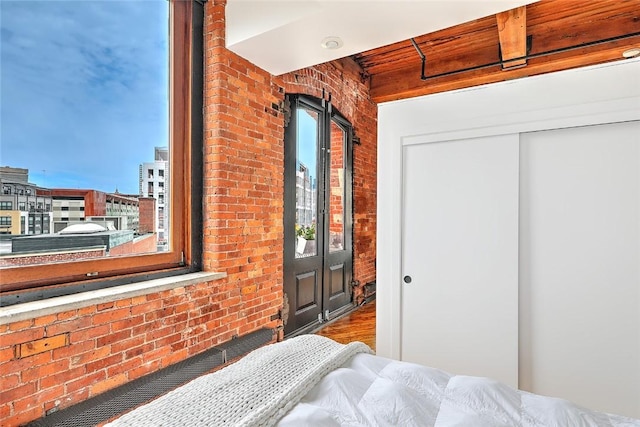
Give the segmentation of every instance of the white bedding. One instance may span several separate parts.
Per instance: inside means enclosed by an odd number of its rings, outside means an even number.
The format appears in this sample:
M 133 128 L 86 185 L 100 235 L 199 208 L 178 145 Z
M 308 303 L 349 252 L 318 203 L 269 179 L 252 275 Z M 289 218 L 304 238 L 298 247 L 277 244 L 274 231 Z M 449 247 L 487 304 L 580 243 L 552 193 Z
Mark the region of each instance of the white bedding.
M 640 420 L 590 411 L 565 401 L 519 391 L 485 378 L 451 375 L 443 371 L 409 363 L 394 361 L 369 354 L 370 349 L 360 342 L 344 346 L 321 336 L 305 335 L 258 349 L 237 362 L 217 372 L 203 376 L 147 404 L 141 406 L 115 420 L 111 426 L 266 426 L 277 425 L 281 427 L 316 426 L 339 426 L 502 427 L 588 427 L 640 427 Z
M 590 411 L 564 400 L 523 392 L 486 378 L 452 375 L 440 370 L 404 362 L 395 361 L 368 354 L 358 354 L 341 367 L 331 372 L 302 398 L 298 404 L 278 423 L 278 427 L 311 426 L 381 426 L 459 427 L 539 427 L 623 427 L 640 426 L 640 420 Z

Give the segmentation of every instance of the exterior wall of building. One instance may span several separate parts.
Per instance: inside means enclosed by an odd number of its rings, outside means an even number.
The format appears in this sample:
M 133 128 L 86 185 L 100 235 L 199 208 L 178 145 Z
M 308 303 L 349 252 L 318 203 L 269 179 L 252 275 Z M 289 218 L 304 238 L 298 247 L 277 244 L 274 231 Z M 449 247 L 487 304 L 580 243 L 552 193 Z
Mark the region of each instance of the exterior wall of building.
M 362 144 L 354 148 L 354 239 L 355 255 L 354 278 L 362 284 L 375 278 L 376 144 L 376 105 L 369 99 L 367 81 L 361 77 L 359 68 L 348 60 L 332 62 L 282 76 L 273 76 L 227 50 L 224 39 L 224 0 L 211 0 L 205 3 L 205 115 L 203 221 L 204 270 L 227 272 L 227 278 L 44 316 L 0 326 L 0 370 L 3 374 L 3 393 L 0 403 L 0 424 L 17 425 L 41 417 L 47 412 L 71 405 L 199 353 L 218 344 L 264 327 L 279 330 L 283 324 L 278 318 L 283 296 L 283 149 L 284 127 L 283 101 L 286 93 L 304 93 L 320 97 L 323 89 L 332 93 L 334 105 L 354 126 Z M 16 345 L 40 343 L 50 339 L 62 344 L 39 353 L 17 357 Z
M 156 147 L 154 151 L 154 162 L 147 162 L 140 165 L 139 191 L 141 197 L 152 197 L 156 199 L 155 210 L 155 220 L 156 227 L 155 231 L 158 238 L 158 243 L 162 244 L 168 242 L 169 215 L 170 209 L 169 205 L 170 197 L 169 190 L 170 164 L 168 160 L 168 149 L 159 147 Z
M 3 175 L 2 180 L 2 191 L 0 194 L 0 216 L 6 219 L 0 219 L 0 233 L 17 235 L 22 234 L 48 234 L 53 230 L 52 200 L 45 190 L 31 184 L 25 182 L 14 182 L 8 181 Z M 12 217 L 10 227 L 7 228 L 7 217 Z M 7 212 L 13 212 L 11 215 Z
M 139 202 L 137 198 L 127 197 L 116 194 L 106 194 L 106 217 L 120 217 L 124 219 L 120 221 L 121 227 L 131 230 L 138 231 L 140 219 L 139 206 Z
M 141 234 L 150 233 L 155 233 L 156 229 L 156 217 L 155 213 L 156 211 L 155 207 L 156 201 L 154 198 L 140 197 L 139 200 L 139 205 L 140 217 L 139 228 L 138 232 Z
M 14 210 L 0 210 L 0 234 L 6 234 L 17 235 L 21 234 L 21 223 L 20 221 L 21 215 L 20 211 Z

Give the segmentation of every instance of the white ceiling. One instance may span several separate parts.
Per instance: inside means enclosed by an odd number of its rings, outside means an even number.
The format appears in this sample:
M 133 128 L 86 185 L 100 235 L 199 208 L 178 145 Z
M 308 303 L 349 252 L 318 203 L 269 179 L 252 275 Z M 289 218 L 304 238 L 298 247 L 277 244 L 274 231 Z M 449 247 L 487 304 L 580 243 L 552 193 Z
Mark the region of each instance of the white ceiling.
M 278 75 L 400 41 L 514 8 L 538 0 L 228 0 L 226 8 L 226 44 L 229 49 L 274 75 Z M 329 36 L 339 36 L 345 44 L 339 50 L 328 50 L 321 46 L 322 40 Z

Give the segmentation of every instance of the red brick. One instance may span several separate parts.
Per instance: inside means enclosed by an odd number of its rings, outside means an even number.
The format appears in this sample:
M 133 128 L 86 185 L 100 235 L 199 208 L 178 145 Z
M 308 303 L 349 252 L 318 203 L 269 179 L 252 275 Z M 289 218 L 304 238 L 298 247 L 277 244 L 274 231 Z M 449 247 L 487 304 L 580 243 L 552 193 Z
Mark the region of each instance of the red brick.
M 145 343 L 145 337 L 141 335 L 137 336 L 133 336 L 132 338 L 115 342 L 111 346 L 111 353 L 125 352 L 133 348 L 140 346 Z
M 57 319 L 57 315 L 56 314 L 52 314 L 50 315 L 42 316 L 34 319 L 34 326 L 46 326 L 54 323 Z
M 62 312 L 57 314 L 57 320 L 60 321 L 68 320 L 77 316 L 77 310 L 69 310 L 71 311 Z
M 91 362 L 103 359 L 107 357 L 112 353 L 109 347 L 101 347 L 96 349 L 86 352 L 76 354 L 70 357 L 70 362 L 71 366 L 82 366 L 87 364 Z
M 63 395 L 64 386 L 58 386 L 33 395 L 25 396 L 13 402 L 13 407 L 14 411 L 19 413 L 29 411 L 30 409 L 37 408 L 44 411 L 44 402 L 53 399 L 58 398 Z
M 32 327 L 33 323 L 33 319 L 28 319 L 21 321 L 12 323 L 8 325 L 9 327 L 8 329 L 11 331 L 18 331 L 26 329 Z
M 126 329 L 121 331 L 113 333 L 97 338 L 96 343 L 97 347 L 102 347 L 131 337 L 133 331 Z
M 68 343 L 68 334 L 62 334 L 60 335 L 52 336 L 24 343 L 16 347 L 16 356 L 23 358 L 49 351 L 66 346 Z
M 95 349 L 95 340 L 89 340 L 74 344 L 67 345 L 69 346 L 56 349 L 53 352 L 53 359 L 58 359 L 69 358 Z
M 7 390 L 5 388 L 0 395 L 0 405 L 7 402 L 12 402 L 24 396 L 33 395 L 36 391 L 36 383 L 26 383 L 18 386 Z
M 96 305 L 96 310 L 98 311 L 102 311 L 113 308 L 115 306 L 115 302 L 111 301 L 112 302 L 108 302 L 99 304 Z
M 96 361 L 88 363 L 85 366 L 87 374 L 89 373 L 109 367 L 115 365 L 119 363 L 124 359 L 122 353 L 118 353 Z
M 37 365 L 29 369 L 24 370 L 21 374 L 21 379 L 23 383 L 34 382 L 41 378 L 53 375 L 64 370 L 68 369 L 69 365 L 69 361 L 67 359 L 55 361 L 51 363 L 43 365 Z
M 111 331 L 116 332 L 125 329 L 131 328 L 138 325 L 143 323 L 144 319 L 142 315 L 138 315 L 140 316 L 135 316 L 124 319 L 111 323 Z
M 5 363 L 0 364 L 0 372 L 2 373 L 19 372 L 34 366 L 50 363 L 52 360 L 51 352 L 45 352 L 30 357 L 19 359 L 14 359 Z
M 79 343 L 99 337 L 104 336 L 108 334 L 110 330 L 110 327 L 107 323 L 102 325 L 96 326 L 89 328 L 84 329 L 70 333 L 70 343 Z
M 40 418 L 45 415 L 43 409 L 39 408 L 33 408 L 27 411 L 15 414 L 3 420 L 3 425 L 10 426 L 17 426 L 25 424 L 36 419 Z
M 9 374 L 0 376 L 0 390 L 6 390 L 14 388 L 20 385 L 21 383 L 20 379 L 20 375 L 17 373 L 13 373 L 15 374 Z
M 115 365 L 108 367 L 106 371 L 108 377 L 112 377 L 122 373 L 126 373 L 140 366 L 142 362 L 142 357 L 138 357 L 123 361 Z
M 0 349 L 0 364 L 7 361 L 12 360 L 15 356 L 15 354 L 14 347 L 5 347 L 7 348 Z
M 88 389 L 89 387 L 98 382 L 102 381 L 106 379 L 107 375 L 105 370 L 101 370 L 83 376 L 76 380 L 70 381 L 65 384 L 67 394 L 86 388 Z
M 84 366 L 69 369 L 61 372 L 41 379 L 40 382 L 40 387 L 44 389 L 60 385 L 64 385 L 65 383 L 79 378 L 83 376 L 86 372 Z
M 129 350 L 125 351 L 124 355 L 125 359 L 129 359 L 140 355 L 148 352 L 154 349 L 156 344 L 152 343 L 148 343 L 143 345 L 129 349 Z
M 110 323 L 130 316 L 131 314 L 131 310 L 128 306 L 127 308 L 122 308 L 111 310 L 103 311 L 93 315 L 92 319 L 94 325 L 98 325 L 106 323 Z
M 68 321 L 55 323 L 47 326 L 46 331 L 48 336 L 52 336 L 67 332 L 74 331 L 92 326 L 92 321 L 91 317 L 82 317 Z
M 0 338 L 0 342 L 2 346 L 13 345 L 24 343 L 30 341 L 36 340 L 44 337 L 44 333 L 45 331 L 44 327 L 38 327 L 15 332 L 10 332 L 1 337 Z
M 94 396 L 114 388 L 127 382 L 128 378 L 126 374 L 123 373 L 113 377 L 98 382 L 91 387 L 91 395 Z
M 129 372 L 129 376 L 131 379 L 135 379 L 151 373 L 156 371 L 163 367 L 163 366 L 160 360 L 155 360 L 143 364 Z

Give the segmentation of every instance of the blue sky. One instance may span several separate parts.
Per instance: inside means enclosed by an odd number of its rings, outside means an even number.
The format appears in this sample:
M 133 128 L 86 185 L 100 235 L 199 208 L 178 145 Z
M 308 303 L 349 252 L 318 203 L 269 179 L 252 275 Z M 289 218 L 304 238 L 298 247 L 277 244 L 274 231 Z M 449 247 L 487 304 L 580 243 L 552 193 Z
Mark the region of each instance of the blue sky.
M 138 167 L 140 163 L 153 161 L 154 147 L 168 145 L 168 5 L 166 0 L 66 0 L 60 1 L 0 0 L 0 165 L 30 169 L 30 182 L 46 187 L 75 188 L 90 188 L 109 192 L 138 193 Z

